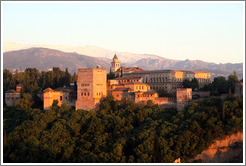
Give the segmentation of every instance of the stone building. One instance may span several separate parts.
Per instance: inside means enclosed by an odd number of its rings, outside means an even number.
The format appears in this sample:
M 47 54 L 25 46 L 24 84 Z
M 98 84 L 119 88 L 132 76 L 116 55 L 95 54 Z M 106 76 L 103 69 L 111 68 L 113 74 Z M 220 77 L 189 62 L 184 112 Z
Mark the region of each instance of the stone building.
M 170 93 L 175 93 L 177 88 L 182 88 L 182 82 L 186 79 L 191 81 L 195 77 L 198 81 L 199 87 L 203 87 L 205 85 L 210 83 L 211 81 L 211 74 L 207 72 L 201 71 L 195 71 L 175 70 L 149 70 L 147 71 L 141 71 L 129 73 L 125 73 L 124 72 L 123 77 L 140 77 L 142 78 L 142 82 L 150 85 L 151 89 L 155 90 L 162 89 L 163 89 Z
M 145 70 L 139 67 L 127 67 L 123 66 L 119 68 L 118 68 L 115 73 L 115 75 L 120 77 L 125 73 L 131 73 L 141 71 L 145 71 Z
M 239 97 L 243 96 L 243 82 L 236 82 L 235 85 L 235 90 L 233 96 L 235 97 Z
M 113 61 L 111 62 L 110 71 L 111 73 L 115 73 L 120 67 L 120 63 L 116 54 L 115 54 L 113 58 Z
M 9 90 L 5 92 L 5 101 L 7 106 L 16 106 L 19 101 L 21 97 L 21 90 L 22 86 L 23 85 L 20 84 L 16 85 L 16 91 L 14 90 Z
M 90 110 L 95 108 L 102 98 L 107 96 L 107 73 L 106 69 L 98 68 L 84 68 L 82 69 L 78 69 L 77 91 L 77 93 L 76 110 L 81 109 L 86 110 Z M 115 56 L 117 59 L 116 55 Z
M 151 90 L 149 85 L 144 83 L 142 83 L 142 78 L 140 77 L 120 77 L 112 80 L 108 80 L 108 94 L 112 95 L 113 96 L 115 100 L 120 100 L 124 98 L 127 99 L 131 100 L 137 103 L 148 104 L 146 103 L 150 100 L 155 104 L 162 105 L 167 103 L 168 102 L 168 98 L 160 98 L 157 93 L 153 90 Z
M 73 107 L 75 107 L 76 97 L 76 90 L 75 92 L 74 87 L 61 87 L 63 88 L 58 88 L 54 90 L 50 88 L 45 89 L 43 95 L 43 100 L 44 106 L 43 104 L 44 110 L 50 109 L 52 106 L 54 100 L 57 100 L 58 102 L 58 106 L 62 106 L 60 105 L 65 104 L 72 106 Z
M 179 110 L 179 111 L 183 109 L 185 105 L 187 105 L 192 99 L 192 89 L 190 88 L 178 88 L 176 91 L 177 106 L 177 110 Z

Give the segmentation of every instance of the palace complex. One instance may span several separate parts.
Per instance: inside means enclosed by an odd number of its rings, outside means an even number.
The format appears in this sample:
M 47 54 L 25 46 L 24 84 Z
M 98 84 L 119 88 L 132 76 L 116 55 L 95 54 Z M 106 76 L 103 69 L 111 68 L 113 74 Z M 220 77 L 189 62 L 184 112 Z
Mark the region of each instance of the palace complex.
M 98 68 L 84 68 L 78 70 L 77 91 L 77 96 L 73 95 L 75 90 L 62 88 L 53 90 L 49 88 L 43 91 L 44 109 L 48 109 L 52 106 L 53 100 L 58 100 L 59 107 L 63 103 L 75 106 L 76 110 L 81 109 L 88 110 L 95 109 L 99 104 L 102 98 L 106 97 L 108 95 L 112 95 L 116 101 L 124 98 L 135 102 L 145 104 L 150 100 L 154 103 L 164 107 L 174 103 L 173 101 L 167 97 L 159 97 L 158 93 L 154 90 L 165 89 L 167 92 L 175 94 L 176 97 L 175 104 L 178 108 L 182 108 L 188 102 L 192 99 L 192 90 L 189 88 L 182 88 L 182 82 L 186 79 L 191 80 L 195 77 L 197 79 L 200 87 L 210 83 L 211 74 L 207 72 L 197 71 L 171 70 L 164 70 L 146 71 L 138 67 L 133 67 L 127 68 L 123 66 L 121 68 L 117 55 L 115 54 L 111 63 L 110 72 L 115 74 L 118 78 L 107 80 L 107 73 L 106 69 Z
M 118 58 L 115 54 L 111 63 L 110 72 L 115 74 L 116 78 L 107 80 L 107 73 L 106 69 L 98 68 L 88 68 L 78 69 L 77 88 L 71 87 L 63 87 L 55 89 L 46 88 L 40 96 L 43 100 L 45 110 L 50 109 L 52 106 L 54 100 L 58 100 L 58 105 L 67 104 L 76 108 L 76 110 L 80 109 L 89 110 L 97 108 L 102 98 L 106 97 L 108 95 L 112 95 L 115 100 L 127 99 L 138 103 L 147 104 L 148 101 L 152 101 L 155 104 L 157 104 L 162 107 L 167 107 L 174 104 L 176 108 L 181 108 L 187 103 L 192 100 L 192 90 L 189 88 L 183 88 L 182 83 L 185 79 L 191 80 L 195 78 L 198 80 L 199 87 L 202 87 L 210 82 L 211 74 L 207 72 L 199 71 L 171 70 L 148 70 L 146 71 L 138 67 L 121 67 Z M 5 93 L 5 98 L 7 106 L 15 106 L 20 98 L 21 85 L 17 85 L 16 90 L 10 90 Z M 175 96 L 175 99 L 166 97 L 159 97 L 158 93 L 154 90 L 159 90 L 162 89 Z M 241 89 L 236 89 L 237 93 L 241 92 Z

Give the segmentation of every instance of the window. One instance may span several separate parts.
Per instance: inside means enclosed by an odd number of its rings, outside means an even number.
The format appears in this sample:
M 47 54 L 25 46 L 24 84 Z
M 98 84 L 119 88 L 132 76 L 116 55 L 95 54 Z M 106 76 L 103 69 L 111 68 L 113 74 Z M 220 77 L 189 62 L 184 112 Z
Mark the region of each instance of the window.
M 81 93 L 81 96 L 83 96 L 83 93 Z
M 87 95 L 89 96 L 89 91 Z
M 62 96 L 60 96 L 60 101 L 62 101 Z
M 86 93 L 84 93 L 84 96 L 86 96 Z

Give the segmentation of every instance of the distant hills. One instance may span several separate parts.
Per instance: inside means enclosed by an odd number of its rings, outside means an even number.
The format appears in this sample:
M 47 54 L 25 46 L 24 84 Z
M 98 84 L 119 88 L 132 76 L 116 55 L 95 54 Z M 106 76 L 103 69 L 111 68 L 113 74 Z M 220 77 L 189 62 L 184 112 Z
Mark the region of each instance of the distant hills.
M 45 48 L 31 48 L 27 49 L 15 51 L 12 51 L 3 53 L 3 68 L 7 68 L 13 72 L 17 69 L 17 70 L 22 71 L 29 67 L 33 68 L 35 67 L 39 70 L 45 71 L 50 70 L 54 67 L 58 67 L 61 69 L 65 70 L 65 68 L 68 68 L 69 72 L 74 73 L 72 72 L 77 72 L 78 67 L 79 68 L 86 68 L 86 67 L 90 68 L 95 67 L 98 65 L 104 68 L 110 69 L 109 68 L 109 64 L 104 61 L 100 60 L 97 58 L 92 57 L 75 53 L 68 53 L 56 50 Z
M 115 53 L 116 52 L 94 46 L 74 47 L 67 46 L 47 45 L 23 45 L 15 43 L 7 42 L 3 42 L 3 49 L 4 52 L 3 57 L 3 67 L 14 71 L 17 69 L 21 71 L 28 67 L 35 67 L 40 70 L 48 70 L 53 68 L 54 66 L 59 67 L 62 69 L 68 68 L 71 73 L 76 72 L 78 68 L 91 67 L 95 67 L 98 65 L 105 68 L 109 71 L 111 61 Z M 212 73 L 213 77 L 221 75 L 222 76 L 226 76 L 235 70 L 241 79 L 243 76 L 243 63 L 233 63 L 219 64 L 201 61 L 202 60 L 177 60 L 167 59 L 156 55 L 146 54 L 138 54 L 122 52 L 117 52 L 117 55 L 121 64 L 128 67 L 133 66 L 138 66 L 146 70 L 169 69 L 191 70 L 206 71 Z

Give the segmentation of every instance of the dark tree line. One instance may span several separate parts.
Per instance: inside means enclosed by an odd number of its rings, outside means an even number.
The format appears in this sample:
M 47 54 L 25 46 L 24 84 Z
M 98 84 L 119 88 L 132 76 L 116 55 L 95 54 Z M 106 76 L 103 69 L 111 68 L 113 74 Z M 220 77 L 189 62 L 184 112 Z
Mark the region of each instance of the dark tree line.
M 237 72 L 233 72 L 233 73 L 229 75 L 227 79 L 226 78 L 226 77 L 221 76 L 214 78 L 213 82 L 209 84 L 204 86 L 203 90 L 208 90 L 212 92 L 216 95 L 219 95 L 225 93 L 229 93 L 230 90 L 232 94 L 233 92 L 234 94 L 235 88 L 235 83 L 239 81 L 238 77 L 236 73 Z
M 107 96 L 101 103 L 97 111 L 72 110 L 68 105 L 63 105 L 59 107 L 54 103 L 52 109 L 45 111 L 31 108 L 17 110 L 7 107 L 3 109 L 4 121 L 4 162 L 90 162 L 108 162 L 112 163 L 117 162 L 172 162 L 176 159 L 181 157 L 181 161 L 184 162 L 193 157 L 209 146 L 215 138 L 219 138 L 237 131 L 243 129 L 243 102 L 242 98 L 233 98 L 223 101 L 218 98 L 209 98 L 198 101 L 190 105 L 185 107 L 183 111 L 177 112 L 176 109 L 162 109 L 150 102 L 146 105 L 137 104 L 128 100 L 114 101 L 112 96 Z

